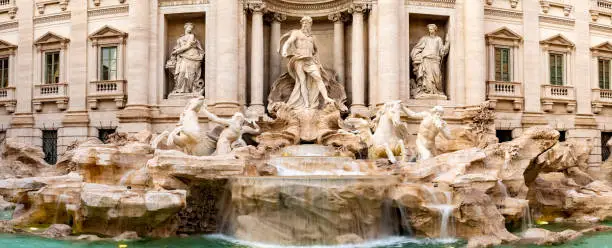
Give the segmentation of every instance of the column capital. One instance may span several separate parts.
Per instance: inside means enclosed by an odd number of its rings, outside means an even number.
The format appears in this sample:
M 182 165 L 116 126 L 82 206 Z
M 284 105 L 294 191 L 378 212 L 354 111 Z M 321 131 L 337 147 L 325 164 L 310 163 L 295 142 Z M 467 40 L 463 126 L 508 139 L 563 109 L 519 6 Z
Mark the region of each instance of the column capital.
M 348 11 L 348 13 L 354 14 L 355 13 L 362 13 L 362 14 L 366 12 L 371 8 L 371 4 L 363 3 L 353 3 L 349 6 Z
M 329 14 L 327 19 L 333 22 L 346 22 L 351 18 L 346 13 L 342 12 L 338 12 L 338 13 Z
M 266 21 L 270 23 L 275 22 L 282 22 L 286 20 L 287 18 L 288 17 L 284 14 L 272 12 L 270 12 L 264 17 Z
M 267 8 L 265 3 L 263 2 L 250 2 L 245 4 L 245 9 L 246 9 L 254 13 L 265 13 L 267 12 Z

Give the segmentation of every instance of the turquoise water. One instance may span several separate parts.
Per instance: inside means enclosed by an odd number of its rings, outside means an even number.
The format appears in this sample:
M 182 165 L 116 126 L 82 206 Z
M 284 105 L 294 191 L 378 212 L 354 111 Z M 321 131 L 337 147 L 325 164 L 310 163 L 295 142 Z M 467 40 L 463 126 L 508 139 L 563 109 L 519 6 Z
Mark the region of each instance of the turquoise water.
M 128 245 L 124 248 L 193 248 L 197 247 L 216 248 L 243 248 L 254 247 L 271 248 L 284 247 L 241 242 L 219 235 L 211 235 L 193 236 L 185 238 L 173 238 L 132 242 L 94 242 L 72 241 L 62 241 L 22 235 L 0 234 L 0 247 L 5 248 L 29 248 L 33 247 L 56 248 L 83 248 L 87 247 L 96 248 L 116 248 L 120 245 Z M 357 246 L 322 246 L 320 247 L 339 248 L 380 248 L 384 247 L 403 248 L 456 248 L 465 246 L 465 242 L 461 241 L 455 242 L 435 242 L 431 240 L 418 239 L 414 239 L 406 237 L 392 237 L 390 238 L 376 241 Z M 600 234 L 591 235 L 567 244 L 554 247 L 558 248 L 596 247 L 601 248 L 612 248 L 612 233 L 598 233 Z M 516 247 L 518 246 L 501 246 L 504 248 Z M 522 246 L 526 248 L 537 247 L 539 246 Z

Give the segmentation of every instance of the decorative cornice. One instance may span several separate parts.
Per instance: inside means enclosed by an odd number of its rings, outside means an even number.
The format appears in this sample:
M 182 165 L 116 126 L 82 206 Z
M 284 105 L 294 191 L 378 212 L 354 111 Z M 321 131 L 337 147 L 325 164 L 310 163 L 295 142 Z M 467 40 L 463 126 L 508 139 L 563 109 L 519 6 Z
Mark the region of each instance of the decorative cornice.
M 298 1 L 294 0 L 266 0 L 266 5 L 269 11 L 282 14 L 289 16 L 303 16 L 322 17 L 326 17 L 330 14 L 335 14 L 333 13 L 348 11 L 349 7 L 353 4 L 354 0 L 302 0 Z M 359 3 L 368 4 L 374 0 L 360 0 Z M 257 2 L 261 2 L 261 0 L 245 0 L 245 3 Z
M 544 15 L 540 15 L 539 17 L 539 21 L 544 23 L 548 23 L 552 24 L 568 26 L 574 26 L 575 24 L 575 20 L 570 18 L 560 17 L 556 16 Z
M 158 6 L 161 7 L 173 6 L 188 5 L 207 4 L 209 3 L 209 0 L 158 0 Z
M 45 9 L 46 5 L 57 4 L 60 6 L 61 11 L 66 11 L 67 9 L 68 4 L 68 0 L 37 0 L 35 4 L 36 7 L 39 14 L 41 14 L 41 15 L 45 13 Z
M 98 7 L 100 6 L 101 0 L 93 0 L 94 6 Z M 120 4 L 122 4 L 126 2 L 126 0 L 118 0 Z
M 121 6 L 115 6 L 103 8 L 97 8 L 89 10 L 88 11 L 88 16 L 91 17 L 101 16 L 106 15 L 125 14 L 129 13 L 129 7 L 128 5 L 125 5 Z
M 14 19 L 16 15 L 18 8 L 15 6 L 10 6 L 8 7 L 4 7 L 0 9 L 0 13 L 6 13 L 8 14 L 10 19 Z
M 406 0 L 406 4 L 410 5 L 421 6 L 437 7 L 446 8 L 454 8 L 455 6 L 455 0 Z
M 612 25 L 607 25 L 595 23 L 590 23 L 590 30 L 592 31 L 596 31 L 603 32 L 607 34 L 610 32 L 612 32 Z
M 6 22 L 0 23 L 0 30 L 2 30 L 18 28 L 18 21 L 9 21 L 11 22 Z
M 523 12 L 517 10 L 505 9 L 490 7 L 485 6 L 484 12 L 485 16 L 493 16 L 505 18 L 522 19 L 523 17 Z
M 64 21 L 70 20 L 71 14 L 70 12 L 66 12 L 64 13 L 49 15 L 42 16 L 36 17 L 34 19 L 34 24 L 39 24 L 51 22 Z
M 512 8 L 516 8 L 518 4 L 519 0 L 506 0 L 510 2 L 511 9 Z M 492 5 L 494 1 L 495 0 L 486 0 L 486 4 L 488 5 Z

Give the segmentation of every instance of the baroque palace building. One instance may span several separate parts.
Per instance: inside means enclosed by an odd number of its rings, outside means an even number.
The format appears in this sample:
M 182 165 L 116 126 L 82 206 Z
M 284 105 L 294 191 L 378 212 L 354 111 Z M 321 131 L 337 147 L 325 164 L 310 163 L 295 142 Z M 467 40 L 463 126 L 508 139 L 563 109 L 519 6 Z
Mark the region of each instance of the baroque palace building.
M 228 116 L 237 111 L 246 111 L 248 115 L 263 115 L 272 83 L 286 71 L 286 61 L 278 52 L 282 34 L 299 27 L 302 16 L 313 17 L 312 33 L 317 39 L 320 63 L 335 72 L 336 79 L 345 86 L 350 112 L 362 114 L 387 101 L 401 100 L 412 109 L 423 110 L 439 104 L 445 108 L 445 117 L 451 125 L 463 124 L 458 112 L 490 99 L 490 107 L 495 109 L 497 135 L 503 141 L 519 136 L 524 128 L 536 125 L 551 125 L 562 133 L 561 139 L 590 139 L 595 145 L 589 161 L 594 173 L 609 153 L 605 144 L 612 134 L 612 1 L 607 0 L 216 0 L 0 0 L 0 135 L 42 147 L 51 163 L 72 143 L 92 137 L 102 137 L 116 131 L 132 133 L 145 129 L 158 133 L 174 126 L 187 99 L 195 94 L 173 93 L 175 81 L 167 63 L 189 23 L 204 52 L 202 66 L 203 91 L 209 110 L 221 116 Z M 428 35 L 428 23 L 437 25 L 436 35 L 449 47 L 441 62 L 441 93 L 433 97 L 421 97 L 415 90 L 415 62 L 419 56 L 411 53 L 421 38 Z M 416 131 L 418 120 L 407 119 L 411 128 Z

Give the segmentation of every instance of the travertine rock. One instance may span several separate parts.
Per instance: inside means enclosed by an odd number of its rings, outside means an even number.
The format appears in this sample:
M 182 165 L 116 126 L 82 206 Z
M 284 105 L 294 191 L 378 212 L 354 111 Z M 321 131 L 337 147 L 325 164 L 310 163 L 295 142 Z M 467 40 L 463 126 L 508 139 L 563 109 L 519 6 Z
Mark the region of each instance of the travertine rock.
M 38 175 L 45 174 L 50 175 L 55 174 L 50 165 L 45 162 L 44 158 L 45 156 L 41 148 L 25 144 L 16 139 L 11 138 L 7 138 L 0 149 L 1 150 L 0 167 L 0 179 L 11 178 L 18 178 L 40 176 Z
M 42 233 L 42 236 L 50 238 L 63 238 L 69 236 L 72 232 L 72 227 L 68 225 L 64 224 L 53 224 Z
M 525 244 L 548 245 L 556 245 L 564 243 L 581 237 L 582 233 L 577 231 L 571 230 L 565 230 L 561 232 L 554 232 L 539 228 L 531 228 L 522 233 L 522 238 L 519 242 Z

